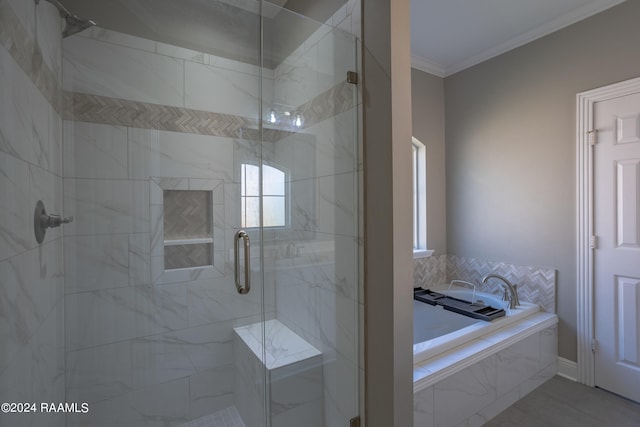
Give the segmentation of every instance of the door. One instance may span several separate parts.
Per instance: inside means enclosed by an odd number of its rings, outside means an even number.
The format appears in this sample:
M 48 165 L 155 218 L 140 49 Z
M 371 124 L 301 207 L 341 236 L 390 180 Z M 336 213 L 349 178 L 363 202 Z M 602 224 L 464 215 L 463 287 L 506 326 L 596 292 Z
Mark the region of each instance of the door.
M 640 402 L 640 92 L 600 102 L 594 104 L 594 127 L 597 131 L 597 143 L 594 148 L 594 233 L 597 237 L 597 245 L 594 254 L 594 290 L 595 336 L 597 344 L 595 355 L 595 385 L 633 400 Z

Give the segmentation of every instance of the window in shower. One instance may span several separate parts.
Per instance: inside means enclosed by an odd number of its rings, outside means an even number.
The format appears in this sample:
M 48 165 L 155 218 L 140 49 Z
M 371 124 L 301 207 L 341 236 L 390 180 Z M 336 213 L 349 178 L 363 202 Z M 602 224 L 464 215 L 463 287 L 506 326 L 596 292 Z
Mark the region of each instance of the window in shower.
M 287 216 L 286 171 L 277 167 L 263 164 L 262 168 L 263 174 L 262 192 L 263 210 L 263 227 L 287 227 Z M 260 167 L 252 164 L 241 164 L 241 213 L 242 227 L 260 227 Z

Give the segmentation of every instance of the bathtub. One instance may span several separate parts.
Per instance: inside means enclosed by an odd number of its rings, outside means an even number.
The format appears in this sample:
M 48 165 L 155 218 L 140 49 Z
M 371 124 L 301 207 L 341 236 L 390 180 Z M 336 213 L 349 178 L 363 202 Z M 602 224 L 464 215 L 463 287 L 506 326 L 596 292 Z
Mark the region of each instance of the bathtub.
M 490 322 L 478 320 L 445 310 L 441 307 L 414 301 L 414 365 L 413 369 L 414 401 L 414 427 L 482 425 L 557 373 L 557 315 L 541 311 L 536 304 L 522 302 L 518 308 L 510 310 L 500 297 L 484 293 L 476 293 L 476 298 L 493 307 L 505 309 L 506 315 Z M 472 302 L 472 292 L 464 290 L 437 291 Z
M 415 364 L 440 354 L 525 318 L 539 311 L 538 305 L 521 301 L 521 305 L 514 309 L 508 309 L 508 303 L 495 295 L 482 292 L 474 293 L 470 290 L 452 289 L 438 292 L 457 298 L 473 302 L 480 300 L 485 304 L 497 308 L 502 308 L 506 311 L 506 315 L 490 322 L 471 318 L 445 310 L 440 306 L 434 306 L 414 300 L 414 342 L 413 351 Z

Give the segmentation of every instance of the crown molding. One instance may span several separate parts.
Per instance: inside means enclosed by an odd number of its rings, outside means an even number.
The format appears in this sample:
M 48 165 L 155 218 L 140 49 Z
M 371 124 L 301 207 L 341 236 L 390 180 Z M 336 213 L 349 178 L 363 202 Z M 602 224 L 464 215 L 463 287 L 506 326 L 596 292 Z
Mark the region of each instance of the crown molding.
M 411 60 L 411 66 L 416 69 L 434 75 L 438 77 L 445 77 L 445 70 L 443 66 L 434 62 L 428 60 L 417 55 L 412 55 Z
M 551 21 L 524 33 L 496 46 L 479 53 L 450 66 L 445 66 L 432 62 L 425 58 L 415 55 L 412 56 L 412 67 L 442 77 L 446 77 L 512 50 L 564 28 L 626 1 L 627 0 L 593 0 L 587 4 L 558 17 Z

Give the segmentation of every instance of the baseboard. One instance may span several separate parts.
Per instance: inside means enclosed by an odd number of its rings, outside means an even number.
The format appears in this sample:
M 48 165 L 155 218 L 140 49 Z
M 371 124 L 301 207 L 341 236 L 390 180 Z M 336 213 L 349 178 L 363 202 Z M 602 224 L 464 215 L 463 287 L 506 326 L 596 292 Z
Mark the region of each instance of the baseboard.
M 577 381 L 577 363 L 567 359 L 558 356 L 558 371 L 557 375 L 568 379 L 573 381 Z

